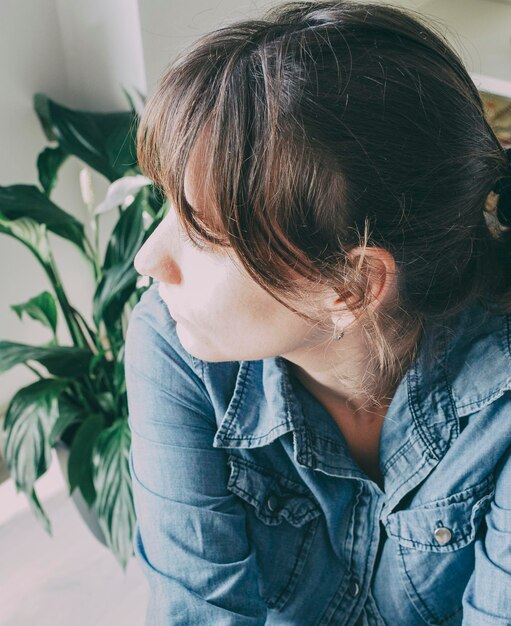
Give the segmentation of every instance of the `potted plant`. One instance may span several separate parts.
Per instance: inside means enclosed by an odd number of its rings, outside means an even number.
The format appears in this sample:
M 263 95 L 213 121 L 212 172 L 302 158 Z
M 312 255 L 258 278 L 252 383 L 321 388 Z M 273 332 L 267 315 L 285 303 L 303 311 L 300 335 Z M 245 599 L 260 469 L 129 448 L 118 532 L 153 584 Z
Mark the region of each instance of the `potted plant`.
M 34 95 L 34 107 L 46 137 L 53 145 L 45 147 L 36 160 L 40 186 L 19 184 L 0 187 L 0 233 L 13 237 L 29 248 L 46 273 L 49 287 L 29 300 L 11 307 L 20 318 L 27 316 L 45 325 L 51 335 L 47 343 L 35 346 L 9 341 L 0 341 L 0 374 L 21 363 L 35 373 L 36 381 L 18 390 L 8 405 L 3 427 L 2 452 L 17 490 L 27 494 L 32 511 L 51 535 L 51 523 L 36 495 L 35 482 L 49 468 L 52 447 L 57 450 L 72 497 L 94 534 L 110 548 L 124 570 L 131 556 L 135 518 L 128 462 L 130 439 L 123 359 L 125 333 L 130 312 L 149 284 L 141 284 L 133 267 L 135 253 L 164 216 L 167 206 L 158 190 L 141 174 L 136 161 L 136 132 L 141 104 L 125 92 L 130 104 L 130 111 L 99 113 L 72 110 L 41 94 Z M 92 318 L 90 322 L 71 304 L 61 280 L 48 237 L 48 231 L 66 239 L 80 249 L 86 269 L 93 275 Z M 86 225 L 55 204 L 51 199 L 59 168 L 71 154 L 85 163 L 80 175 L 82 195 L 89 208 L 91 237 L 87 233 Z M 104 255 L 99 250 L 100 215 L 111 209 L 119 212 Z M 111 182 L 105 200 L 94 208 L 89 168 L 96 170 Z M 71 345 L 60 345 L 57 336 L 58 310 L 71 338 Z

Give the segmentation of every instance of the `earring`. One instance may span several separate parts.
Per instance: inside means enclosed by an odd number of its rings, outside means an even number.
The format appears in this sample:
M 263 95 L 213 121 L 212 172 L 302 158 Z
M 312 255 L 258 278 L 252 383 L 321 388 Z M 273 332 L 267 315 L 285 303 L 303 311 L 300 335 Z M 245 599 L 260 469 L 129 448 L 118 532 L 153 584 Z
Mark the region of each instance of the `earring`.
M 338 319 L 335 323 L 334 330 L 333 338 L 334 340 L 338 340 L 342 339 L 345 333 L 345 331 L 343 328 L 339 334 L 336 334 L 336 332 L 337 324 L 339 320 Z

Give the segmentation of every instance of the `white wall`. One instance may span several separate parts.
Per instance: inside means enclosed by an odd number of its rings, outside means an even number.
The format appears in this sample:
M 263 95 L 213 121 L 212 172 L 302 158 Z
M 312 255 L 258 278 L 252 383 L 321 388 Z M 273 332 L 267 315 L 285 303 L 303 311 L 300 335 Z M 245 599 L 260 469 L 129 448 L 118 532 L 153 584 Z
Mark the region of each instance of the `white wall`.
M 511 61 L 511 0 L 387 0 L 391 4 L 418 11 L 438 24 L 451 43 L 461 55 L 470 73 L 477 76 L 476 86 L 480 75 L 494 77 L 499 80 L 495 83 L 496 91 L 511 94 Z M 222 0 L 212 3 L 207 0 L 195 0 L 191 2 L 170 2 L 166 0 L 139 0 L 142 34 L 149 93 L 153 91 L 160 75 L 179 50 L 207 31 L 237 19 L 260 16 L 266 7 L 282 4 L 282 0 L 271 1 L 253 0 Z
M 76 108 L 101 111 L 127 109 L 128 105 L 120 85 L 146 91 L 145 74 L 141 44 L 137 1 L 130 0 L 1 0 L 0 5 L 0 83 L 3 87 L 0 102 L 0 185 L 6 186 L 19 183 L 38 184 L 36 162 L 38 153 L 48 145 L 32 107 L 33 93 L 40 92 L 65 105 Z M 49 286 L 45 276 L 28 250 L 16 241 L 0 234 L 0 339 L 38 344 L 49 340 L 48 333 L 34 321 L 19 321 L 8 305 L 25 301 Z M 57 262 L 71 302 L 90 319 L 93 286 L 91 277 L 78 252 L 67 242 L 51 235 Z M 86 217 L 78 186 L 79 171 L 83 164 L 72 156 L 63 167 L 51 199 L 83 221 Z M 32 381 L 34 376 L 22 365 L 0 376 L 0 415 L 13 394 L 19 387 Z M 109 184 L 102 176 L 93 174 L 93 183 L 99 203 Z M 106 217 L 102 245 L 104 249 L 111 225 Z M 61 339 L 66 340 L 68 336 L 61 324 Z
M 429 0 L 421 4 L 420 10 L 425 16 L 448 25 L 447 37 L 459 53 L 478 88 L 511 97 L 511 0 Z
M 191 43 L 202 34 L 238 19 L 249 19 L 261 16 L 265 9 L 283 3 L 284 0 L 220 0 L 213 3 L 208 0 L 195 0 L 191 2 L 160 0 L 139 0 L 140 18 L 148 88 L 148 94 L 153 91 L 159 77 L 167 65 L 180 50 Z M 428 0 L 387 0 L 391 4 L 417 9 Z

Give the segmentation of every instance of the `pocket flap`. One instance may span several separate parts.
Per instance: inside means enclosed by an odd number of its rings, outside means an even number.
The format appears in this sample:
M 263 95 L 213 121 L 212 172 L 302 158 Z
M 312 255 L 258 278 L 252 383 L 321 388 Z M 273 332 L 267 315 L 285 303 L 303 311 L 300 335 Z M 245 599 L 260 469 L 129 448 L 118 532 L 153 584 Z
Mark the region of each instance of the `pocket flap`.
M 426 551 L 447 552 L 459 549 L 473 540 L 481 520 L 489 508 L 495 491 L 493 477 L 489 477 L 477 485 L 447 497 L 404 510 L 391 513 L 384 522 L 388 535 L 396 538 L 402 546 Z
M 284 519 L 294 526 L 301 526 L 321 514 L 321 508 L 311 492 L 306 486 L 240 457 L 231 454 L 228 459 L 231 469 L 227 488 L 251 505 L 254 509 L 255 514 L 260 520 L 269 525 L 278 525 Z

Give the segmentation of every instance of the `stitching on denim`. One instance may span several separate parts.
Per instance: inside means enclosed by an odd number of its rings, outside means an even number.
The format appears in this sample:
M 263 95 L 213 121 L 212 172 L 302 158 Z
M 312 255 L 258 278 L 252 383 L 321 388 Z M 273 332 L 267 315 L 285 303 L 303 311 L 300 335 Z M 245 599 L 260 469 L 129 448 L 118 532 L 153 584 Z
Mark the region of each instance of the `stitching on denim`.
M 366 475 L 362 472 L 354 467 L 342 466 L 336 465 L 332 465 L 321 461 L 320 466 L 324 468 L 333 469 L 340 469 L 344 470 L 348 472 L 355 477 L 367 479 Z M 316 463 L 316 467 L 318 466 Z
M 404 547 L 415 549 L 416 548 L 438 548 L 434 550 L 422 550 L 422 552 L 433 552 L 438 554 L 454 552 L 470 543 L 472 540 L 471 534 L 462 533 L 462 537 L 456 541 L 451 541 L 447 546 L 436 546 L 432 543 L 426 544 L 407 538 L 395 534 L 389 531 L 389 535 L 408 544 Z M 399 541 L 400 545 L 402 545 Z
M 502 396 L 505 392 L 510 390 L 511 387 L 506 388 L 502 388 L 502 386 L 498 385 L 491 390 L 488 395 L 478 399 L 458 406 L 458 409 L 475 408 L 475 410 L 479 410 L 483 408 L 484 403 L 491 399 L 492 401 L 496 400 Z
M 363 490 L 363 485 L 359 484 L 354 496 L 353 504 L 350 508 L 350 520 L 347 526 L 350 530 L 351 540 L 349 548 L 349 562 L 346 568 L 346 573 L 342 578 L 340 584 L 325 609 L 318 622 L 318 626 L 326 626 L 330 625 L 338 614 L 341 606 L 344 619 L 345 606 L 342 605 L 346 595 L 347 588 L 350 578 L 349 574 L 354 568 L 353 564 L 354 560 L 354 534 L 353 529 L 356 523 L 356 508 Z
M 428 548 L 435 547 L 437 553 L 454 551 L 458 549 L 468 542 L 472 541 L 476 534 L 475 521 L 479 512 L 488 500 L 493 496 L 494 490 L 490 476 L 471 487 L 445 498 L 439 500 L 426 503 L 414 508 L 395 512 L 394 515 L 404 512 L 405 513 L 417 511 L 436 512 L 443 508 L 449 507 L 453 504 L 467 504 L 467 509 L 471 510 L 470 520 L 460 528 L 460 538 L 441 548 L 432 543 L 423 543 L 403 536 L 391 531 L 390 524 L 386 527 L 389 535 L 398 539 L 406 542 L 414 547 L 419 547 Z M 466 501 L 472 496 L 475 496 L 475 502 Z M 455 496 L 461 496 L 460 501 L 452 499 Z M 486 492 L 486 487 L 490 485 L 490 491 Z M 434 506 L 437 501 L 439 504 Z M 445 505 L 441 503 L 445 501 Z
M 416 372 L 410 376 L 416 380 L 415 384 L 410 384 L 408 390 L 408 402 L 413 421 L 418 437 L 421 442 L 423 447 L 429 455 L 437 461 L 441 460 L 436 451 L 436 447 L 431 445 L 428 440 L 426 433 L 422 426 L 427 422 L 424 415 L 417 394 L 418 384 L 418 375 L 415 365 L 412 371 Z
M 244 494 L 252 505 L 268 519 L 277 519 L 285 516 L 281 514 L 284 509 L 293 520 L 299 523 L 313 511 L 319 515 L 321 512 L 321 508 L 315 501 L 312 494 L 305 485 L 303 485 L 276 473 L 265 471 L 263 467 L 234 455 L 229 455 L 229 462 L 232 468 L 231 475 L 229 479 L 229 485 Z M 307 502 L 308 506 L 304 513 L 300 514 L 292 513 L 289 507 L 284 506 L 277 510 L 273 515 L 269 513 L 264 513 L 264 501 L 272 483 L 275 483 L 283 485 L 283 488 L 293 492 L 292 497 L 303 499 Z M 261 477 L 266 487 L 263 495 L 261 501 L 257 500 L 250 492 L 247 492 L 237 481 L 243 468 L 246 472 L 248 466 Z M 283 500 L 287 503 L 287 498 Z
M 267 438 L 273 431 L 284 426 L 287 427 L 291 424 L 287 421 L 286 421 L 273 427 L 263 435 L 244 435 L 239 437 L 229 436 L 229 439 L 233 441 L 256 441 Z M 227 426 L 229 429 L 234 418 L 234 414 L 232 419 Z
M 337 616 L 341 604 L 345 597 L 349 579 L 348 568 L 342 578 L 339 586 L 327 604 L 316 626 L 330 626 L 335 622 L 331 621 Z M 344 606 L 343 611 L 342 620 L 345 621 L 344 610 Z
M 237 481 L 239 475 L 239 471 L 234 475 L 233 473 L 233 480 L 229 484 L 234 490 L 238 495 L 242 494 L 246 496 L 245 500 L 249 502 L 252 506 L 258 510 L 263 506 L 258 500 L 254 498 L 252 494 L 248 492 L 242 487 L 240 485 Z M 267 493 L 268 489 L 267 487 L 265 494 Z
M 309 506 L 303 514 L 299 515 L 292 513 L 289 506 L 283 506 L 278 509 L 273 514 L 265 512 L 265 497 L 271 487 L 267 486 L 261 501 L 257 500 L 251 493 L 246 491 L 237 481 L 239 473 L 238 471 L 230 486 L 234 488 L 236 493 L 240 492 L 247 497 L 244 499 L 251 504 L 257 511 L 261 515 L 257 516 L 264 522 L 266 518 L 270 520 L 277 519 L 286 519 L 286 515 L 282 515 L 285 510 L 291 518 L 298 523 L 302 521 L 306 517 L 313 511 L 318 515 L 321 511 L 317 505 L 305 494 L 296 494 L 294 497 L 302 498 L 307 501 Z M 271 477 L 267 477 L 270 484 L 272 481 Z
M 231 418 L 229 421 L 222 425 L 217 434 L 224 435 L 228 435 L 228 433 L 231 428 L 233 423 L 236 418 L 238 408 L 245 392 L 246 382 L 250 367 L 250 364 L 247 360 L 246 364 L 245 371 L 241 380 L 240 383 L 241 390 L 236 404 L 232 408 L 231 414 Z M 242 437 L 237 439 L 243 439 Z M 239 375 L 239 369 L 238 372 Z
M 202 361 L 198 359 L 194 356 L 189 353 L 188 353 L 191 358 L 191 362 L 194 369 L 198 377 L 201 378 L 202 382 L 204 382 L 203 377 L 203 372 Z
M 311 522 L 306 529 L 303 539 L 297 553 L 288 582 L 284 587 L 280 593 L 274 600 L 270 600 L 271 608 L 281 610 L 293 591 L 297 583 L 316 533 L 320 518 L 316 516 Z
M 282 395 L 285 399 L 287 419 L 286 421 L 293 421 L 293 416 L 290 405 L 295 406 L 294 397 L 292 386 L 288 378 L 288 372 L 285 366 L 279 363 L 280 359 L 277 360 L 279 370 L 282 374 L 281 379 L 281 391 Z M 301 408 L 296 409 L 302 414 Z
M 436 622 L 438 618 L 436 615 L 430 611 L 422 599 L 417 590 L 411 578 L 407 569 L 405 560 L 401 545 L 398 545 L 399 552 L 401 559 L 402 564 L 405 575 L 415 594 L 415 598 L 411 598 L 413 604 L 416 604 L 414 600 L 418 600 L 421 606 L 426 612 L 426 614 L 433 618 Z
M 371 538 L 369 542 L 368 541 L 369 545 L 373 545 L 375 542 L 375 553 L 378 549 L 378 541 L 372 542 L 376 532 L 378 532 L 378 536 L 381 531 L 380 528 L 380 521 L 381 511 L 383 507 L 383 503 L 380 503 L 379 510 L 378 514 L 371 518 L 373 522 L 371 525 L 372 530 L 371 534 Z M 369 551 L 367 551 L 367 556 L 365 570 L 363 571 L 368 571 L 369 559 Z M 376 507 L 375 505 L 375 509 L 378 510 Z M 373 562 L 374 565 L 374 559 Z
M 411 579 L 410 575 L 406 567 L 405 556 L 402 551 L 402 548 L 399 544 L 399 551 L 404 572 L 409 582 L 415 593 L 416 598 L 424 609 L 435 621 L 440 626 L 450 619 L 462 610 L 462 605 L 458 606 L 453 612 L 441 618 L 431 611 L 422 598 L 418 592 L 416 587 Z
M 270 470 L 266 467 L 246 459 L 234 454 L 229 454 L 229 462 L 236 466 L 238 468 L 249 467 L 253 469 L 258 473 L 262 475 L 266 478 L 280 482 L 288 489 L 296 489 L 299 495 L 311 496 L 313 494 L 307 486 L 299 482 L 293 480 L 273 470 Z M 287 483 L 291 486 L 287 487 Z
M 416 508 L 432 510 L 436 508 L 447 506 L 454 503 L 463 503 L 473 494 L 477 496 L 484 494 L 483 497 L 491 492 L 492 480 L 492 475 L 488 475 L 482 480 L 475 484 L 460 491 L 443 498 L 439 498 L 435 500 L 431 500 L 423 503 Z M 486 491 L 488 486 L 490 487 L 490 492 Z M 459 500 L 455 499 L 459 496 Z
M 445 385 L 449 399 L 452 412 L 452 417 L 448 417 L 447 421 L 448 425 L 452 423 L 454 428 L 454 432 L 451 436 L 451 441 L 454 437 L 455 440 L 459 435 L 460 429 L 460 421 L 459 416 L 457 412 L 456 405 L 454 400 L 452 387 L 449 382 L 447 374 L 447 366 L 443 370 L 443 374 L 445 381 Z M 447 354 L 446 356 L 445 362 L 447 365 Z
M 418 420 L 414 411 L 412 415 L 418 429 L 421 437 L 427 450 L 432 453 L 436 460 L 440 460 L 442 455 L 440 450 L 437 445 L 437 442 L 423 426 L 428 422 L 424 419 Z M 449 387 L 448 380 L 446 376 L 447 366 L 447 331 L 444 327 L 442 334 L 442 338 L 441 340 L 443 348 L 441 352 L 442 356 L 439 366 L 442 370 L 443 374 L 443 380 L 446 386 Z M 417 401 L 416 409 L 417 407 L 417 413 L 420 413 L 423 417 L 422 409 Z M 449 422 L 452 420 L 446 420 Z
M 398 450 L 383 466 L 383 472 L 385 473 L 403 456 L 411 449 L 415 447 L 415 443 L 419 438 L 419 436 L 416 432 L 413 437 L 410 439 L 400 448 Z
M 336 451 L 341 450 L 346 450 L 346 446 L 324 435 L 313 433 L 309 436 L 313 439 L 332 444 L 332 446 Z
M 390 502 L 391 500 L 403 485 L 410 483 L 415 476 L 421 472 L 425 465 L 425 460 L 424 463 L 417 468 L 414 473 L 396 487 L 396 488 L 392 493 L 387 496 L 387 502 Z M 397 506 L 402 498 L 398 500 L 394 506 Z M 403 498 L 406 494 L 403 494 Z

